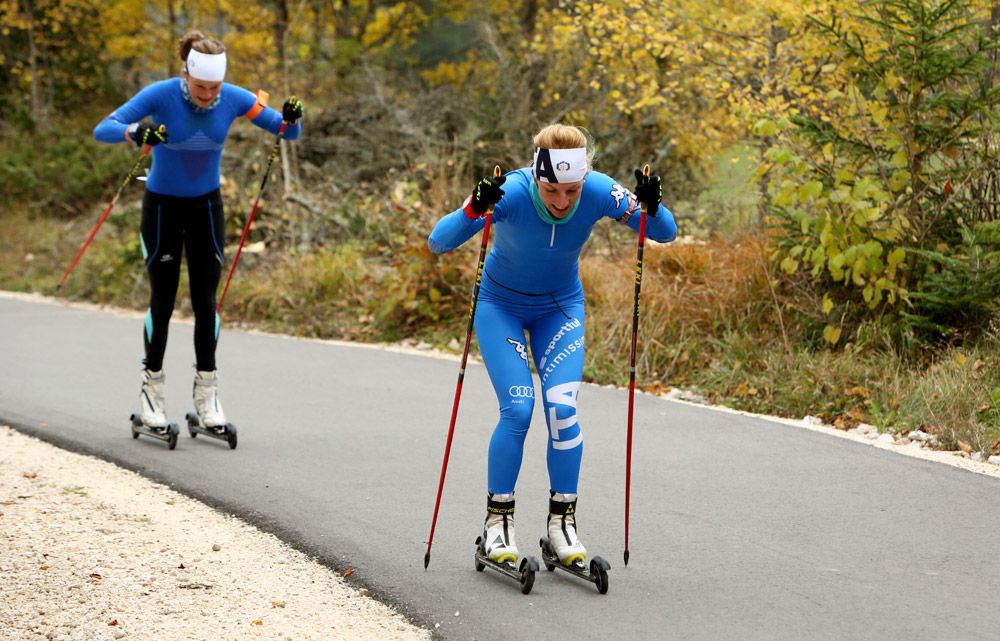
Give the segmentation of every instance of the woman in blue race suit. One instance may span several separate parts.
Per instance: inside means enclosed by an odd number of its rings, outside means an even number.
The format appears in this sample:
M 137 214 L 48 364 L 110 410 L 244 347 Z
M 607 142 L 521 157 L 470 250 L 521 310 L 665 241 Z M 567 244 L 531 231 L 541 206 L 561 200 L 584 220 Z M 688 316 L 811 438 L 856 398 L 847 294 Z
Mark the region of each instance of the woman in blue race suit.
M 534 138 L 533 166 L 512 171 L 498 178 L 482 178 L 462 207 L 440 219 L 429 236 L 429 248 L 436 253 L 450 252 L 483 229 L 485 212 L 493 205 L 494 244 L 486 260 L 474 325 L 479 347 L 499 403 L 500 415 L 488 447 L 487 510 L 483 538 L 487 557 L 499 563 L 518 559 L 513 520 L 515 488 L 535 399 L 535 389 L 528 358 L 529 350 L 541 383 L 541 396 L 548 428 L 547 465 L 550 485 L 547 529 L 551 546 L 561 562 L 567 565 L 586 560 L 586 551 L 576 532 L 577 489 L 583 449 L 583 434 L 576 412 L 584 362 L 585 299 L 579 275 L 579 255 L 597 221 L 607 217 L 638 231 L 640 202 L 648 207 L 647 234 L 651 239 L 665 243 L 677 237 L 673 214 L 661 205 L 661 179 L 657 176 L 644 177 L 638 170 L 636 191 L 631 192 L 605 174 L 591 170 L 592 153 L 585 133 L 579 128 L 557 124 L 544 127 Z

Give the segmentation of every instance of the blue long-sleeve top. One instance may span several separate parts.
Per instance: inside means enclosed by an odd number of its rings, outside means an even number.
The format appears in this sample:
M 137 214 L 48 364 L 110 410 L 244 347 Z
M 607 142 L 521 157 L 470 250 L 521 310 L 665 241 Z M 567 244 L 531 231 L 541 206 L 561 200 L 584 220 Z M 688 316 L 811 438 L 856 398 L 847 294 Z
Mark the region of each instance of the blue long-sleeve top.
M 541 202 L 532 198 L 532 179 L 530 167 L 509 172 L 502 187 L 504 195 L 494 208 L 493 219 L 495 234 L 493 246 L 486 259 L 485 270 L 491 279 L 511 289 L 530 294 L 543 294 L 562 290 L 579 282 L 579 255 L 597 221 L 606 217 L 622 222 L 637 232 L 640 220 L 638 203 L 632 193 L 603 173 L 592 171 L 586 177 L 576 209 L 562 221 L 543 214 Z M 459 246 L 481 230 L 485 223 L 483 218 L 469 219 L 461 208 L 439 219 L 428 239 L 429 248 L 436 253 L 445 253 Z M 647 216 L 646 236 L 658 242 L 667 242 L 676 238 L 677 230 L 673 214 L 661 204 L 655 217 Z
M 152 147 L 153 162 L 147 181 L 147 189 L 157 194 L 184 197 L 193 197 L 211 192 L 219 187 L 222 149 L 233 120 L 250 113 L 253 124 L 274 134 L 278 133 L 282 120 L 281 113 L 269 107 L 260 108 L 254 95 L 249 90 L 223 82 L 217 103 L 209 109 L 199 109 L 186 99 L 182 88 L 183 78 L 176 77 L 150 84 L 99 123 L 94 130 L 94 139 L 107 143 L 132 142 L 124 136 L 128 126 L 149 117 L 155 126 L 165 124 L 168 141 Z M 284 139 L 298 139 L 301 131 L 301 120 L 285 127 Z

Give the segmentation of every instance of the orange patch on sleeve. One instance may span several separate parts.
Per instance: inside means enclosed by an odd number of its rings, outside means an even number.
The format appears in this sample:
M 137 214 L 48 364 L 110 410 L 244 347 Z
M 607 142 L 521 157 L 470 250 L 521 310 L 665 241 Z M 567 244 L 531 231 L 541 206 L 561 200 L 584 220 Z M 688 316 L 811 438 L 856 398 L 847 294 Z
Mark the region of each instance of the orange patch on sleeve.
M 255 103 L 248 111 L 245 115 L 246 119 L 252 120 L 260 114 L 268 104 L 269 98 L 269 93 L 263 90 L 258 90 Z

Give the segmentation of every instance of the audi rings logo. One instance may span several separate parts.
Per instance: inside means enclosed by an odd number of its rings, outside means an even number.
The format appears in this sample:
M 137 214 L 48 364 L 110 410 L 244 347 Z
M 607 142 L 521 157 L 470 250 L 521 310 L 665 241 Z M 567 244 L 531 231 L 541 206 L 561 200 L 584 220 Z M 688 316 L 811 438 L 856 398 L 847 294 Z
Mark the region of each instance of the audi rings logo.
M 534 398 L 534 390 L 533 386 L 511 386 L 508 390 L 509 395 L 513 398 Z

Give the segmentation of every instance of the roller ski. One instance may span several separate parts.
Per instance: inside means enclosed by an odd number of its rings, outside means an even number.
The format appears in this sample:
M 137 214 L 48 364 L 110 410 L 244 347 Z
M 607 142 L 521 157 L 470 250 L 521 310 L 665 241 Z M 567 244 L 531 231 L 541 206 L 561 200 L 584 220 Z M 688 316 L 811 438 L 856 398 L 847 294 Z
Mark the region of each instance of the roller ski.
M 187 425 L 190 437 L 195 438 L 200 434 L 216 439 L 226 441 L 231 449 L 235 449 L 237 445 L 237 431 L 235 426 L 226 421 L 218 395 L 218 376 L 217 371 L 196 371 L 193 387 L 193 398 L 196 412 L 187 412 L 186 417 Z
M 165 376 L 162 370 L 155 372 L 145 369 L 142 373 L 143 381 L 140 397 L 140 412 L 130 415 L 131 431 L 133 439 L 137 439 L 141 434 L 166 442 L 170 451 L 176 448 L 179 432 L 176 423 L 168 423 L 165 412 L 164 391 Z
M 596 556 L 587 563 L 586 550 L 577 536 L 575 519 L 576 509 L 576 494 L 553 494 L 550 500 L 549 516 L 547 526 L 548 536 L 541 538 L 539 542 L 541 548 L 542 560 L 547 570 L 551 572 L 558 569 L 594 584 L 600 594 L 607 594 L 609 585 L 607 573 L 611 565 L 600 556 Z
M 487 567 L 503 575 L 518 581 L 523 594 L 530 594 L 534 583 L 535 574 L 539 569 L 539 563 L 533 556 L 519 558 L 514 538 L 513 518 L 514 506 L 513 495 L 492 495 L 488 497 L 487 517 L 484 526 L 484 533 L 476 539 L 475 568 L 477 572 L 481 572 Z

